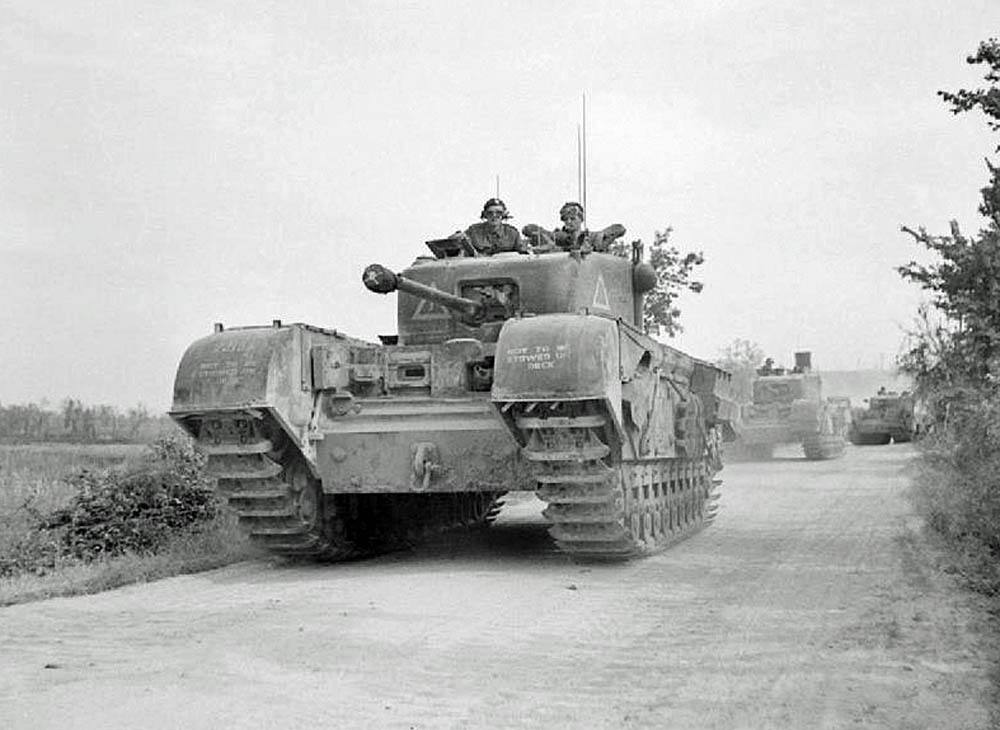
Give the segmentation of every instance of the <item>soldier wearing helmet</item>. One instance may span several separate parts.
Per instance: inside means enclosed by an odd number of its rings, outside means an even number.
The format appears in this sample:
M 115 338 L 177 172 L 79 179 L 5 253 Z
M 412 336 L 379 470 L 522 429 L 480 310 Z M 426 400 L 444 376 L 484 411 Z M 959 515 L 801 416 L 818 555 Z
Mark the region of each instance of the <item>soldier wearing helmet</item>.
M 498 198 L 490 198 L 484 204 L 481 214 L 481 222 L 472 225 L 464 231 L 453 234 L 452 238 L 466 238 L 476 255 L 491 255 L 504 252 L 527 253 L 527 246 L 516 227 L 503 222 L 510 217 L 506 205 Z
M 550 232 L 534 224 L 525 227 L 524 234 L 533 244 L 533 251 L 540 253 L 561 250 L 589 253 L 591 251 L 607 251 L 613 241 L 625 233 L 624 227 L 619 224 L 614 224 L 600 231 L 592 232 L 584 228 L 585 214 L 583 207 L 580 203 L 571 201 L 566 203 L 560 208 L 559 215 L 562 222 L 562 227 Z

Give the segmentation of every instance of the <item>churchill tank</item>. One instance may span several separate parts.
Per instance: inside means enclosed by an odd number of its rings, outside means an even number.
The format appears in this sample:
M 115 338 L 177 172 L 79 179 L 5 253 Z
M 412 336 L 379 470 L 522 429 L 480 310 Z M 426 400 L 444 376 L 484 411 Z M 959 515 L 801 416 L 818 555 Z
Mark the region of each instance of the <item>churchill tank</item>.
M 917 430 L 915 416 L 915 399 L 909 391 L 898 392 L 881 389 L 878 393 L 865 400 L 866 405 L 853 409 L 852 424 L 849 433 L 849 440 L 856 445 L 885 445 L 891 442 L 904 443 L 912 441 Z
M 399 274 L 374 263 L 363 271 L 363 284 L 374 293 L 397 295 L 397 332 L 370 342 L 302 323 L 227 328 L 222 325 L 187 349 L 178 367 L 171 415 L 208 457 L 208 468 L 253 541 L 275 554 L 337 561 L 410 544 L 430 532 L 492 521 L 509 490 L 532 490 L 547 504 L 543 513 L 557 548 L 577 557 L 623 559 L 655 552 L 707 525 L 715 515 L 722 440 L 733 437 L 729 373 L 648 337 L 641 328 L 643 295 L 655 285 L 655 274 L 634 244 L 631 257 L 580 251 L 472 256 L 447 239 L 427 242 L 434 256 L 422 256 Z
M 821 460 L 837 458 L 845 453 L 847 435 L 851 420 L 850 401 L 841 397 L 823 398 L 821 377 L 811 369 L 811 352 L 797 352 L 794 368 L 775 367 L 770 357 L 757 372 L 752 384 L 752 402 L 744 406 L 738 427 L 738 442 L 751 458 L 770 458 L 776 445 L 800 443 L 806 459 Z

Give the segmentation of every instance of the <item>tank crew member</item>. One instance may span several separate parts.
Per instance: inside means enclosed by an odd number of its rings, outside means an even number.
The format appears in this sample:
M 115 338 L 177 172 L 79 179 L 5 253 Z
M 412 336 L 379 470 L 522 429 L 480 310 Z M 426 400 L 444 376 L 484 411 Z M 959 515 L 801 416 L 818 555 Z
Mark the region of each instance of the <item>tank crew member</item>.
M 456 232 L 450 238 L 465 238 L 470 244 L 476 255 L 482 256 L 505 252 L 527 253 L 527 245 L 517 228 L 503 221 L 511 218 L 503 201 L 497 198 L 491 198 L 485 202 L 481 215 L 482 222 L 473 224 L 463 232 Z
M 557 247 L 566 250 L 573 250 L 577 249 L 584 250 L 587 245 L 587 232 L 584 227 L 585 215 L 582 205 L 575 202 L 567 202 L 559 209 L 559 216 L 563 226 L 553 232 L 554 241 Z
M 625 234 L 625 228 L 619 224 L 614 224 L 600 231 L 592 232 L 584 228 L 585 214 L 582 205 L 576 202 L 567 202 L 560 208 L 559 215 L 563 224 L 561 228 L 550 232 L 536 225 L 525 226 L 523 233 L 532 243 L 534 252 L 541 253 L 557 250 L 579 251 L 584 254 L 593 251 L 607 251 L 614 240 Z

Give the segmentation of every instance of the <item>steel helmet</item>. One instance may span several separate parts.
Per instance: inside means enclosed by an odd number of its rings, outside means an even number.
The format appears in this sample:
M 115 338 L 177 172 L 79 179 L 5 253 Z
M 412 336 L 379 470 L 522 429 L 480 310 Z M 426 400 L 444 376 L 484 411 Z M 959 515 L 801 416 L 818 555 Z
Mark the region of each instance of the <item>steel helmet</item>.
M 506 206 L 503 201 L 498 198 L 490 198 L 484 203 L 481 215 L 482 220 L 487 218 L 487 211 L 491 208 L 499 207 L 502 211 L 502 218 L 506 219 L 510 217 Z

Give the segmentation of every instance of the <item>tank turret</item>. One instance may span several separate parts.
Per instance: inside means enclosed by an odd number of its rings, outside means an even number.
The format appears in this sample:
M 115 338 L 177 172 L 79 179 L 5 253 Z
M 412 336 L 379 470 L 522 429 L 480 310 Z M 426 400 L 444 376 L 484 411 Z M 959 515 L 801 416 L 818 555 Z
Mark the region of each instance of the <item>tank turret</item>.
M 380 264 L 371 264 L 363 271 L 363 282 L 370 291 L 385 294 L 399 290 L 420 298 L 429 302 L 440 305 L 459 314 L 462 321 L 472 326 L 478 325 L 486 318 L 487 308 L 482 302 L 450 294 L 395 273 Z
M 642 304 L 644 295 L 656 286 L 656 275 L 650 264 L 608 253 L 553 252 L 539 255 L 504 253 L 491 256 L 422 258 L 398 274 L 374 263 L 365 270 L 363 279 L 368 290 L 380 293 L 399 292 L 397 307 L 398 340 L 400 344 L 429 344 L 470 337 L 485 342 L 495 342 L 503 323 L 514 317 L 583 312 L 619 319 L 637 328 L 642 329 Z

